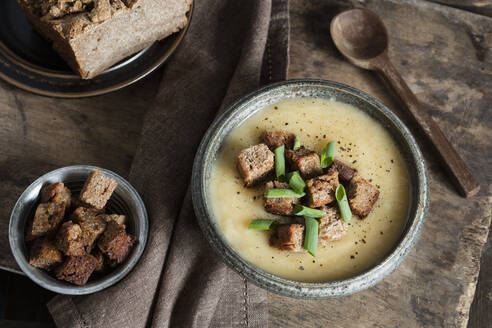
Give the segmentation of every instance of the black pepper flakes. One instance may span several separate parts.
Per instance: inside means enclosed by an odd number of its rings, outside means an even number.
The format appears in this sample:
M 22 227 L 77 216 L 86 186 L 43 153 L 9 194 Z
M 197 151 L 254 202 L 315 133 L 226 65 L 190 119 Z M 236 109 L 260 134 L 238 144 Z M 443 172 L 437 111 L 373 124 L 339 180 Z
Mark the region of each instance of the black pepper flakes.
M 273 108 L 276 110 L 278 110 L 278 107 L 276 106 Z
M 353 255 L 350 256 L 351 259 L 355 259 L 355 256 Z
M 299 266 L 299 270 L 304 270 L 304 267 L 303 266 Z
M 323 135 L 323 138 L 326 139 L 326 135 Z
M 240 193 L 238 190 L 237 194 L 239 195 Z
M 286 122 L 285 124 L 287 127 L 288 123 L 288 122 Z
M 383 231 L 380 231 L 380 234 L 383 235 L 384 234 Z

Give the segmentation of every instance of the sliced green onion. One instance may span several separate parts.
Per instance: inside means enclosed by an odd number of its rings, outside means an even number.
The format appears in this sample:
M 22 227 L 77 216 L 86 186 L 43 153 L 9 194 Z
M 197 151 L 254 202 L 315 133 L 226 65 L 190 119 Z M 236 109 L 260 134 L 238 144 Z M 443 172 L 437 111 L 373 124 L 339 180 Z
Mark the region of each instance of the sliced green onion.
M 283 179 L 285 175 L 285 158 L 284 153 L 285 149 L 285 145 L 281 145 L 274 150 L 275 156 L 275 166 L 276 176 L 278 180 L 283 180 Z
M 269 198 L 300 198 L 304 197 L 305 193 L 301 192 L 302 193 L 299 193 L 291 189 L 280 189 L 272 188 L 274 189 L 269 189 L 265 191 L 264 197 Z
M 290 172 L 287 176 L 289 185 L 290 185 L 293 190 L 299 193 L 303 193 L 306 185 L 304 181 L 298 171 Z
M 319 218 L 323 216 L 324 212 L 321 210 L 311 208 L 301 205 L 295 205 L 292 213 L 298 216 L 307 216 L 313 218 Z
M 352 215 L 351 211 L 346 194 L 345 189 L 342 184 L 339 184 L 339 185 L 336 190 L 335 195 L 336 193 L 336 198 L 341 216 L 342 218 L 345 222 L 349 222 L 351 219 Z
M 273 230 L 276 224 L 277 226 L 278 222 L 279 221 L 274 220 L 262 219 L 258 219 L 254 220 L 250 223 L 248 228 L 252 230 Z
M 321 157 L 321 166 L 322 168 L 326 168 L 330 166 L 333 163 L 335 151 L 335 143 L 334 141 L 330 141 L 325 147 L 322 152 Z
M 319 223 L 317 219 L 308 216 L 304 216 L 305 222 L 305 232 L 304 247 L 314 258 L 316 255 L 317 246 L 318 240 L 318 235 Z
M 296 135 L 294 144 L 293 149 L 294 150 L 298 150 L 301 146 L 300 140 L 298 136 Z

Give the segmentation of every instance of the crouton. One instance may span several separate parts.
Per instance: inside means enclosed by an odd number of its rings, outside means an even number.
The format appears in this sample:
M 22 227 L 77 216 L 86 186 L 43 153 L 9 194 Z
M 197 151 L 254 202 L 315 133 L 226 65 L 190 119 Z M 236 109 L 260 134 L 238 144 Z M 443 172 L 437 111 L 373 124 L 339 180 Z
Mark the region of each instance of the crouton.
M 41 190 L 41 203 L 52 202 L 65 202 L 65 207 L 66 209 L 70 208 L 71 202 L 71 193 L 69 189 L 61 182 L 57 182 L 49 185 L 44 186 Z
M 25 236 L 26 241 L 31 241 L 37 238 L 45 235 L 56 230 L 63 219 L 65 212 L 65 202 L 48 202 L 39 204 L 35 212 L 34 218 L 30 221 L 27 226 L 26 237 Z
M 304 235 L 305 226 L 301 224 L 283 224 L 277 226 L 270 237 L 269 241 L 270 245 L 284 251 L 301 252 L 305 251 L 303 247 Z
M 323 174 L 320 161 L 319 155 L 315 152 L 307 149 L 302 146 L 297 150 L 286 150 L 286 156 L 292 170 L 299 170 L 300 174 L 306 179 L 309 179 L 319 175 Z
M 97 248 L 95 248 L 93 252 L 90 254 L 96 259 L 97 263 L 97 264 L 94 271 L 97 272 L 104 272 L 106 268 L 104 256 L 102 252 Z
M 126 258 L 135 242 L 135 238 L 129 234 L 126 233 L 124 226 L 120 225 L 114 221 L 108 221 L 106 229 L 103 234 L 99 239 L 97 243 L 100 250 L 110 259 L 120 263 Z
M 282 131 L 264 131 L 261 136 L 262 141 L 273 151 L 278 147 L 285 144 L 286 149 L 292 149 L 294 145 L 296 136 L 295 134 Z
M 339 184 L 337 171 L 333 171 L 333 172 L 320 176 L 314 178 L 306 181 L 307 206 L 314 208 L 331 203 L 335 200 L 335 191 Z
M 105 229 L 107 224 L 103 219 L 97 217 L 93 219 L 89 219 L 79 223 L 82 232 L 86 253 L 90 253 L 95 245 L 95 243 L 100 236 L 101 236 Z
M 265 198 L 264 207 L 266 211 L 274 214 L 285 215 L 293 215 L 293 209 L 295 205 L 300 203 L 300 198 Z M 276 181 L 269 181 L 265 186 L 265 190 L 276 188 L 286 189 L 290 189 L 289 184 Z
M 124 225 L 126 221 L 126 219 L 125 215 L 113 214 L 101 214 L 97 217 L 103 219 L 105 222 L 114 221 L 121 225 Z
M 68 221 L 63 223 L 58 232 L 55 239 L 55 244 L 58 249 L 68 256 L 78 256 L 87 254 L 85 248 L 86 244 L 83 233 L 81 228 L 78 224 Z
M 89 255 L 84 255 L 82 256 L 69 256 L 61 266 L 57 270 L 56 275 L 57 279 L 62 280 L 81 286 L 85 285 L 98 264 L 97 260 L 93 256 Z
M 41 269 L 50 270 L 55 266 L 63 261 L 63 256 L 61 252 L 57 249 L 50 239 L 46 237 L 42 237 L 35 240 L 32 246 L 30 251 L 30 255 L 29 264 Z
M 319 219 L 319 240 L 321 244 L 326 244 L 327 242 L 341 240 L 346 234 L 348 229 L 347 225 L 341 218 L 341 216 L 337 206 L 324 206 L 320 209 L 324 211 L 324 215 Z
M 89 205 L 99 210 L 103 209 L 107 202 L 118 185 L 116 181 L 113 179 L 103 175 L 100 170 L 95 169 L 91 172 L 84 185 L 80 194 L 80 200 Z
M 332 173 L 330 172 L 337 171 L 338 173 L 339 181 L 343 183 L 349 183 L 350 181 L 357 172 L 357 170 L 351 167 L 345 163 L 336 159 L 335 159 L 330 167 L 328 168 L 327 173 Z
M 368 182 L 362 178 L 358 175 L 355 175 L 351 180 L 349 184 L 348 191 L 348 198 L 350 207 L 353 213 L 357 215 L 362 218 L 364 218 L 368 216 L 372 209 L 379 196 L 379 190 Z
M 101 211 L 94 208 L 80 207 L 79 207 L 71 214 L 71 219 L 77 222 L 83 222 L 88 220 L 92 220 L 94 219 L 101 214 Z
M 240 152 L 237 163 L 238 170 L 244 181 L 246 186 L 251 186 L 264 180 L 274 169 L 274 155 L 265 144 L 258 144 L 245 149 Z

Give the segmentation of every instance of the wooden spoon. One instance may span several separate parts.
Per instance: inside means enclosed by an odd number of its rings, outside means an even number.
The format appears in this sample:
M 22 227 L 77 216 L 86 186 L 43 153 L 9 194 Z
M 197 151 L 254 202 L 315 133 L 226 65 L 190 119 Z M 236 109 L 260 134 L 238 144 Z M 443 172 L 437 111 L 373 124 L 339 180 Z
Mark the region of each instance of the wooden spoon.
M 454 183 L 464 197 L 474 196 L 480 189 L 480 185 L 464 162 L 449 142 L 439 127 L 430 115 L 420 103 L 390 61 L 387 52 L 389 40 L 387 31 L 383 23 L 376 14 L 366 9 L 352 9 L 341 13 L 334 17 L 331 23 L 330 30 L 333 41 L 340 52 L 355 65 L 368 70 L 374 70 L 381 73 L 415 121 L 420 129 L 434 147 L 442 163 L 448 172 Z

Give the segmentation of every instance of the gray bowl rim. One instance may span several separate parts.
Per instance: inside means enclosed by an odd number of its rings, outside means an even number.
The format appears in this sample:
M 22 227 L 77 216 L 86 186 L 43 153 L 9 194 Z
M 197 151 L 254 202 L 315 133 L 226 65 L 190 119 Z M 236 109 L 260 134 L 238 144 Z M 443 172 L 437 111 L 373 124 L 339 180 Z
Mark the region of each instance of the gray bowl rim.
M 201 141 L 194 160 L 192 175 L 192 198 L 194 210 L 200 227 L 208 241 L 228 266 L 254 284 L 271 292 L 290 297 L 305 299 L 321 299 L 337 297 L 352 294 L 374 286 L 398 267 L 414 247 L 421 233 L 429 207 L 429 179 L 423 156 L 413 136 L 401 120 L 388 108 L 369 94 L 348 85 L 334 81 L 317 79 L 293 79 L 267 85 L 245 96 L 232 104 L 214 120 Z M 398 243 L 391 252 L 379 263 L 361 274 L 342 280 L 317 283 L 295 281 L 279 277 L 256 266 L 245 259 L 229 245 L 212 220 L 206 205 L 206 175 L 204 162 L 209 154 L 215 138 L 219 136 L 221 130 L 226 128 L 230 121 L 243 110 L 247 111 L 255 101 L 263 95 L 285 86 L 292 87 L 304 87 L 309 86 L 324 87 L 338 90 L 367 102 L 373 109 L 381 111 L 387 124 L 393 125 L 410 152 L 416 170 L 417 177 L 415 203 L 415 215 L 407 219 L 410 225 L 402 234 Z M 238 123 L 243 123 L 251 114 Z M 395 132 L 389 131 L 393 136 Z
M 109 287 L 115 284 L 125 277 L 135 266 L 141 257 L 145 249 L 148 236 L 148 215 L 143 201 L 134 187 L 125 179 L 119 175 L 107 169 L 89 165 L 73 165 L 56 169 L 43 175 L 30 184 L 19 197 L 11 213 L 9 225 L 9 241 L 12 253 L 17 263 L 23 272 L 36 284 L 44 288 L 57 293 L 67 295 L 82 295 L 91 294 Z M 76 170 L 85 170 L 90 171 L 94 169 L 99 169 L 106 175 L 111 177 L 130 192 L 135 202 L 139 217 L 140 233 L 137 238 L 138 242 L 134 250 L 135 254 L 121 265 L 116 274 L 111 273 L 106 277 L 102 278 L 100 282 L 87 286 L 79 286 L 67 284 L 63 287 L 55 285 L 40 279 L 37 274 L 41 270 L 30 265 L 15 244 L 16 235 L 15 228 L 18 223 L 23 201 L 27 196 L 31 192 L 42 182 L 61 173 Z M 24 239 L 22 236 L 22 243 Z

